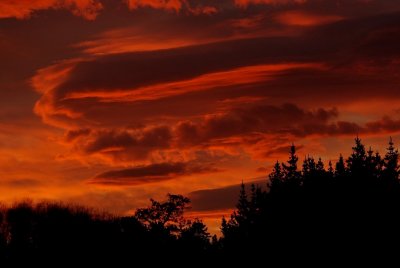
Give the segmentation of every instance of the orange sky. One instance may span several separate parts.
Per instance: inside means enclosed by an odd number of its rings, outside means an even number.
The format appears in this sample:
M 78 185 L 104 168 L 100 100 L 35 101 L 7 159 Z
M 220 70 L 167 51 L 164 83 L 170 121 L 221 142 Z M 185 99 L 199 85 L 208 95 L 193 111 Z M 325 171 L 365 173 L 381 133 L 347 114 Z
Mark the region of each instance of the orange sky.
M 150 197 L 161 198 L 168 192 L 189 195 L 193 200 L 193 215 L 201 215 L 211 223 L 233 207 L 237 183 L 261 180 L 277 159 L 284 160 L 291 142 L 298 144 L 300 157 L 310 153 L 325 160 L 336 160 L 340 152 L 347 155 L 354 136 L 358 134 L 369 144 L 382 152 L 390 135 L 400 141 L 400 120 L 400 2 L 392 0 L 162 0 L 0 0 L 0 199 L 7 203 L 25 198 L 59 200 L 84 204 L 119 214 L 131 213 L 135 208 L 146 205 Z

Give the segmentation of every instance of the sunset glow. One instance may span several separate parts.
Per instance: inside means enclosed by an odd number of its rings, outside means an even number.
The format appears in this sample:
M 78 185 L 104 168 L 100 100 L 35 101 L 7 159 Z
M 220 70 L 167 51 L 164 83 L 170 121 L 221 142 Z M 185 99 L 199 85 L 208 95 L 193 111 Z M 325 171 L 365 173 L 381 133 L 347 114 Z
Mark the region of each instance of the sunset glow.
M 61 0 L 0 0 L 0 201 L 6 203 L 28 198 L 35 200 L 59 200 L 85 205 L 123 216 L 148 203 L 149 198 L 162 198 L 168 193 L 180 193 L 193 199 L 190 217 L 203 217 L 213 234 L 217 232 L 222 215 L 229 215 L 235 203 L 237 185 L 255 181 L 266 186 L 266 178 L 276 160 L 285 161 L 291 144 L 296 143 L 300 159 L 310 153 L 327 161 L 336 162 L 340 153 L 347 155 L 356 135 L 382 153 L 390 136 L 400 145 L 400 2 L 389 0 L 218 0 Z

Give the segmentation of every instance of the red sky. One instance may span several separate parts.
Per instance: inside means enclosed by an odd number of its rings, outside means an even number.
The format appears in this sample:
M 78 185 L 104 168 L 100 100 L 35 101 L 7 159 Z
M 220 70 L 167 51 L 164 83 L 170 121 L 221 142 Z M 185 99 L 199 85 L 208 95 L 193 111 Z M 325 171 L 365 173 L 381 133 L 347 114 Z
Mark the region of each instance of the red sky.
M 148 203 L 148 198 L 162 198 L 168 192 L 186 194 L 193 198 L 193 214 L 217 219 L 233 205 L 232 195 L 238 183 L 261 179 L 277 159 L 285 160 L 289 145 L 293 142 L 298 145 L 300 158 L 309 153 L 327 160 L 335 161 L 340 153 L 347 155 L 356 134 L 382 152 L 389 135 L 400 141 L 400 1 L 394 0 L 101 0 L 0 0 L 0 200 L 10 202 L 26 198 L 56 200 L 80 203 L 123 215 Z

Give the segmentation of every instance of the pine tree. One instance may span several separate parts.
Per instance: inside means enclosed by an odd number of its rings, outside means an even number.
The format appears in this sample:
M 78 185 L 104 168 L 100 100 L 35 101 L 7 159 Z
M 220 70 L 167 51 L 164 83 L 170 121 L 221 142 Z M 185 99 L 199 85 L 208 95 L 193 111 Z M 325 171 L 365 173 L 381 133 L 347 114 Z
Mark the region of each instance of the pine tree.
M 278 160 L 274 166 L 272 173 L 269 176 L 269 181 L 268 185 L 271 191 L 273 191 L 278 190 L 283 183 L 284 181 L 284 175 L 282 171 L 281 165 L 280 164 Z
M 381 177 L 383 168 L 384 167 L 384 163 L 382 158 L 379 152 L 376 152 L 374 160 L 375 161 L 376 169 L 376 176 L 377 178 Z
M 351 148 L 353 151 L 351 155 L 346 162 L 347 162 L 348 168 L 351 174 L 356 175 L 361 175 L 367 171 L 365 170 L 366 164 L 366 154 L 365 147 L 362 143 L 361 139 L 357 136 L 355 140 L 355 146 Z
M 320 157 L 316 165 L 316 170 L 319 172 L 325 172 L 324 163 L 323 163 L 321 158 Z
M 303 164 L 303 169 L 302 171 L 305 176 L 308 176 L 313 174 L 317 170 L 316 165 L 314 158 L 307 156 L 304 161 Z
M 341 153 L 338 161 L 336 164 L 335 175 L 335 177 L 341 177 L 345 175 L 346 173 L 346 169 L 344 159 L 342 155 Z
M 247 220 L 249 215 L 250 209 L 250 204 L 248 200 L 244 183 L 242 182 L 240 191 L 239 198 L 237 206 L 237 212 L 236 219 L 239 225 Z
M 221 223 L 221 233 L 222 233 L 224 237 L 229 237 L 230 233 L 229 232 L 229 225 L 227 221 L 223 215 Z
M 370 178 L 376 178 L 380 176 L 382 168 L 382 161 L 380 156 L 378 152 L 375 153 L 372 149 L 372 147 L 369 147 L 369 149 L 367 152 L 366 160 L 367 176 Z
M 383 165 L 384 163 L 383 177 L 386 182 L 395 183 L 397 183 L 399 178 L 399 153 L 397 149 L 395 149 L 394 144 L 392 137 L 390 137 L 389 146 L 387 149 L 386 156 L 385 154 Z
M 262 203 L 263 195 L 263 193 L 260 187 L 255 185 L 256 184 L 252 184 L 251 187 L 251 195 L 249 205 L 249 213 L 248 220 L 250 224 L 252 224 L 257 221 L 260 215 Z
M 330 176 L 331 177 L 335 176 L 334 175 L 334 170 L 333 165 L 331 160 L 330 160 L 328 165 L 329 165 L 328 169 L 328 173 Z
M 305 157 L 304 161 L 303 162 L 302 170 L 303 176 L 307 176 L 310 172 L 309 159 L 309 157 Z
M 293 143 L 290 149 L 289 159 L 287 162 L 287 164 L 283 164 L 283 170 L 285 175 L 285 179 L 290 185 L 295 186 L 299 186 L 301 183 L 301 175 L 299 171 L 297 169 L 298 158 L 296 154 L 296 148 L 294 144 Z

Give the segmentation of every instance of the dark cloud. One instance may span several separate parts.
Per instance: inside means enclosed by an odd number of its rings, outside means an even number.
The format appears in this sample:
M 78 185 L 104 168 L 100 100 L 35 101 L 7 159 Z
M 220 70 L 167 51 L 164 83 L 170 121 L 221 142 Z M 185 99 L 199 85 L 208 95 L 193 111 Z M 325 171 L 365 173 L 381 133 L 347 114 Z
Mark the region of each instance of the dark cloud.
M 136 88 L 156 84 L 188 79 L 209 73 L 222 71 L 240 67 L 265 63 L 275 63 L 279 61 L 289 61 L 306 60 L 310 62 L 310 58 L 304 59 L 307 55 L 312 54 L 314 48 L 304 44 L 299 45 L 298 43 L 291 45 L 292 38 L 260 38 L 229 41 L 157 51 L 128 53 L 101 57 L 93 61 L 84 61 L 78 64 L 69 78 L 57 90 L 57 97 L 64 97 L 75 91 L 82 92 L 99 89 L 106 90 L 119 90 Z M 294 45 L 298 46 L 296 50 L 292 50 Z
M 220 188 L 204 190 L 195 191 L 188 194 L 188 195 L 192 202 L 192 209 L 195 211 L 206 211 L 219 210 L 234 209 L 239 195 L 240 188 L 240 184 L 236 184 L 229 186 Z M 258 185 L 265 190 L 267 183 L 267 178 L 260 178 L 254 181 L 245 183 L 246 190 L 249 191 L 252 184 Z
M 263 37 L 231 40 L 200 45 L 190 45 L 173 49 L 106 55 L 77 63 L 65 80 L 53 89 L 46 91 L 36 106 L 38 114 L 45 118 L 51 118 L 55 121 L 67 121 L 71 124 L 88 124 L 100 121 L 109 125 L 128 124 L 160 119 L 157 115 L 170 116 L 204 113 L 215 107 L 220 100 L 232 97 L 255 96 L 265 98 L 277 98 L 281 100 L 290 98 L 303 99 L 316 99 L 322 102 L 349 101 L 368 98 L 383 98 L 390 94 L 394 94 L 400 78 L 396 75 L 399 65 L 395 58 L 399 56 L 396 49 L 399 40 L 395 37 L 400 22 L 398 13 L 363 18 L 349 19 L 327 25 L 318 26 L 306 31 L 300 36 Z M 230 83 L 239 77 L 246 75 L 250 70 L 244 69 L 235 76 L 232 70 L 250 67 L 254 68 L 252 77 L 245 81 Z M 265 64 L 282 68 L 271 71 L 261 71 L 262 67 L 255 67 Z M 321 66 L 305 66 L 301 64 L 311 63 Z M 188 104 L 188 98 L 200 106 Z M 281 64 L 289 65 L 285 70 Z M 294 67 L 287 64 L 295 62 Z M 259 75 L 254 74 L 260 68 Z M 188 83 L 192 79 L 200 79 Z
M 12 180 L 4 182 L 4 184 L 10 187 L 19 188 L 33 188 L 38 187 L 43 185 L 43 184 L 40 180 L 34 179 L 16 179 Z
M 118 155 L 119 153 L 126 154 L 130 154 L 130 159 L 144 159 L 153 150 L 167 149 L 170 147 L 172 138 L 171 130 L 165 126 L 164 126 L 147 129 L 119 130 L 95 130 L 87 132 L 87 130 L 81 130 L 81 134 L 79 140 L 77 135 L 74 136 L 75 140 L 75 146 L 80 150 L 88 154 L 101 153 Z
M 337 109 L 326 110 L 324 109 L 318 109 L 314 111 L 310 111 L 304 110 L 293 104 L 283 104 L 282 106 L 266 105 L 257 105 L 252 107 L 242 108 L 236 108 L 224 114 L 206 117 L 200 124 L 195 124 L 191 122 L 185 122 L 178 125 L 177 131 L 178 135 L 185 144 L 190 143 L 197 144 L 212 139 L 223 138 L 240 135 L 247 134 L 254 132 L 269 133 L 287 133 L 297 135 L 315 134 L 314 126 L 325 126 L 330 121 L 338 116 Z
M 370 132 L 372 133 L 387 132 L 396 132 L 400 131 L 400 119 L 394 119 L 388 116 L 386 116 L 379 120 L 367 123 L 365 129 Z
M 261 146 L 264 151 L 260 156 L 264 158 L 277 157 L 285 154 L 289 151 L 287 138 L 275 144 L 267 143 L 264 147 L 265 139 L 278 136 L 287 137 L 292 137 L 291 140 L 308 137 L 312 135 L 327 136 L 353 136 L 358 134 L 391 133 L 400 131 L 400 120 L 386 116 L 379 120 L 371 121 L 364 124 L 348 121 L 339 120 L 340 115 L 337 108 L 325 109 L 319 108 L 308 110 L 289 103 L 278 106 L 270 105 L 254 105 L 241 108 L 236 107 L 217 115 L 209 115 L 195 121 L 182 121 L 172 125 L 149 128 L 143 128 L 116 130 L 76 130 L 68 133 L 69 140 L 82 154 L 101 154 L 117 161 L 144 160 L 149 159 L 153 152 L 166 152 L 170 150 L 193 150 L 197 148 L 207 149 L 216 146 L 248 148 L 247 147 Z M 168 154 L 164 154 L 164 159 L 168 159 Z M 300 144 L 299 149 L 304 148 Z
M 267 173 L 268 169 L 267 171 L 267 168 L 263 167 L 260 167 L 256 169 L 257 172 L 262 173 Z
M 105 172 L 98 175 L 89 182 L 96 184 L 115 185 L 130 185 L 132 186 L 159 182 L 176 178 L 181 176 L 188 175 L 215 172 L 219 170 L 211 166 L 200 166 L 199 164 L 184 162 L 179 162 L 175 163 L 167 163 L 153 164 L 145 166 L 139 166 L 132 168 Z
M 80 137 L 84 136 L 88 136 L 91 132 L 91 130 L 89 129 L 79 129 L 77 130 L 73 130 L 67 131 L 65 135 L 65 139 L 67 142 L 71 142 L 75 140 Z
M 274 156 L 280 157 L 283 155 L 287 156 L 286 155 L 290 152 L 290 149 L 291 145 L 280 145 L 266 151 L 264 154 L 265 157 L 276 157 Z M 303 145 L 296 145 L 296 149 L 297 151 L 301 151 L 304 147 Z M 266 172 L 265 168 L 260 168 L 259 172 Z

